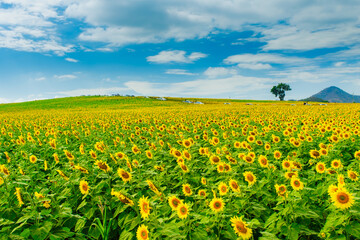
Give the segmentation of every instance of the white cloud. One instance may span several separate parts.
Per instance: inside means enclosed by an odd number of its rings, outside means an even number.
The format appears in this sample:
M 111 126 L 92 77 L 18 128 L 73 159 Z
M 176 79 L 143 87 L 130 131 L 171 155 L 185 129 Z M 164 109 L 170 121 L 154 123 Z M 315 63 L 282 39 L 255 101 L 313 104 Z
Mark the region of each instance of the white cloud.
M 64 46 L 58 43 L 58 41 L 50 37 L 46 39 L 41 38 L 40 40 L 36 38 L 46 34 L 46 32 L 42 30 L 22 27 L 12 27 L 8 29 L 4 28 L 0 26 L 0 48 L 8 48 L 13 49 L 18 51 L 37 52 L 44 53 L 48 52 L 52 52 L 60 56 L 64 55 L 65 52 L 69 52 L 73 51 L 73 45 L 66 45 Z M 31 35 L 31 37 L 28 36 Z
M 102 47 L 104 48 L 99 48 L 95 49 L 98 51 L 105 52 L 113 52 L 114 50 L 114 49 L 106 47 Z
M 258 53 L 260 54 L 242 54 L 234 55 L 230 56 L 225 59 L 224 60 L 225 63 L 230 64 L 234 64 L 239 63 L 237 64 L 248 63 L 254 64 L 261 63 L 269 63 L 282 64 L 301 63 L 307 60 L 304 60 L 306 59 L 295 57 L 289 57 L 277 54 Z
M 360 66 L 355 65 L 353 66 L 346 66 L 340 67 L 334 66 L 330 67 L 322 68 L 315 66 L 311 66 L 292 68 L 287 69 L 279 71 L 273 71 L 269 74 L 275 77 L 280 80 L 292 82 L 307 82 L 314 83 L 337 82 L 348 82 L 353 83 L 359 80 Z
M 345 63 L 343 62 L 336 62 L 334 65 L 334 66 L 339 67 L 343 66 Z
M 193 75 L 195 74 L 191 73 L 184 69 L 169 69 L 164 73 L 168 74 L 181 75 Z
M 203 53 L 198 52 L 194 52 L 187 56 L 185 51 L 177 50 L 173 50 L 171 51 L 162 51 L 158 54 L 153 56 L 148 56 L 147 59 L 148 62 L 159 63 L 176 63 L 174 62 L 181 63 L 191 63 L 202 58 L 208 57 L 207 56 L 207 55 Z
M 222 97 L 237 96 L 240 94 L 244 94 L 249 97 L 255 92 L 272 86 L 268 84 L 274 81 L 272 79 L 266 78 L 247 77 L 238 75 L 226 78 L 212 79 L 200 79 L 192 81 L 180 82 L 163 84 L 165 83 L 157 83 L 138 81 L 130 81 L 125 83 L 125 86 L 132 89 L 136 92 L 142 95 L 173 96 L 196 97 Z
M 54 78 L 63 79 L 73 79 L 77 78 L 77 76 L 70 74 L 66 74 L 68 75 L 54 75 Z
M 121 94 L 125 94 L 129 93 L 129 89 L 127 88 L 115 87 L 111 87 L 113 88 L 105 88 L 85 89 L 79 89 L 67 91 L 60 91 L 55 93 L 58 94 L 68 96 L 72 96 L 91 95 L 102 95 Z
M 216 67 L 210 67 L 204 71 L 204 75 L 205 75 L 211 78 L 215 78 L 220 76 L 233 75 L 237 74 L 237 73 L 236 69 L 232 68 Z
M 76 59 L 70 58 L 65 58 L 66 61 L 75 63 L 80 62 Z
M 323 29 L 308 30 L 292 26 L 277 26 L 270 29 L 264 29 L 261 33 L 265 35 L 264 39 L 268 43 L 262 48 L 265 50 L 281 50 L 285 49 L 298 50 L 308 50 L 322 48 L 328 48 L 346 46 L 358 43 L 358 39 L 360 38 L 360 28 L 356 26 L 350 26 L 334 27 Z
M 271 65 L 266 63 L 267 64 L 259 63 L 239 63 L 237 66 L 241 68 L 251 69 L 254 70 L 271 69 L 272 67 Z
M 35 81 L 40 81 L 38 82 L 42 81 L 45 81 L 47 79 L 44 77 L 38 77 L 40 78 L 36 78 Z

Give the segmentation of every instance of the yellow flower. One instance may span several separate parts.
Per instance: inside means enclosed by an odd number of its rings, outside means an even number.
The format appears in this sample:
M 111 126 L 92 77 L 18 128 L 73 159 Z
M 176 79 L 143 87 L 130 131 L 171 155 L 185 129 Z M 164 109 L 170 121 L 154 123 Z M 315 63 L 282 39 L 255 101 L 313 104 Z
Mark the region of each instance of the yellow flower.
M 73 160 L 76 158 L 71 154 L 72 153 L 67 150 L 64 150 L 64 152 L 66 156 L 68 159 L 69 160 Z
M 96 162 L 95 160 L 95 165 L 97 165 L 97 167 L 105 172 L 111 171 L 110 170 L 110 168 L 107 163 L 101 160 L 97 160 Z
M 216 213 L 217 213 L 224 210 L 224 205 L 225 205 L 222 198 L 218 198 L 214 197 L 210 203 L 209 206 L 211 209 L 212 210 Z
M 319 173 L 324 173 L 326 171 L 326 167 L 324 163 L 322 162 L 318 162 L 316 165 L 316 171 Z
M 353 181 L 357 181 L 358 179 L 358 173 L 354 171 L 350 170 L 348 170 L 347 173 L 348 177 Z
M 242 217 L 232 217 L 230 220 L 234 229 L 235 233 L 244 240 L 249 239 L 252 237 L 252 229 L 249 228 L 247 223 L 242 220 Z
M 64 179 L 68 181 L 70 179 L 60 170 L 56 170 Z
M 147 219 L 150 214 L 150 208 L 151 210 L 150 204 L 147 198 L 149 197 L 146 197 L 145 199 L 144 195 L 141 199 L 140 197 L 139 204 L 141 217 L 144 219 Z
M 81 183 L 80 184 L 79 187 L 82 194 L 84 194 L 84 195 L 89 193 L 89 186 L 87 181 L 83 180 L 79 182 Z
M 192 191 L 190 185 L 191 184 L 184 184 L 182 185 L 183 187 L 183 192 L 185 196 L 191 196 L 192 195 Z
M 94 159 L 97 159 L 97 155 L 95 151 L 94 150 L 90 150 L 89 152 L 90 156 Z
M 316 159 L 321 157 L 321 153 L 319 151 L 315 150 L 310 150 L 310 155 L 311 157 Z
M 138 227 L 136 234 L 137 240 L 148 240 L 149 238 L 149 234 L 148 227 L 146 225 L 142 224 L 142 225 Z
M 16 195 L 20 208 L 24 203 L 23 200 L 22 202 L 21 189 L 20 188 L 16 188 L 15 196 Z
M 0 171 L 4 173 L 5 175 L 9 176 L 10 174 L 10 173 L 6 166 L 4 165 L 0 165 Z
M 294 190 L 302 190 L 304 188 L 304 184 L 296 177 L 292 177 L 291 180 L 291 185 Z
M 168 200 L 169 204 L 172 209 L 172 210 L 176 211 L 178 208 L 182 203 L 182 201 L 175 196 L 172 196 L 168 198 Z
M 161 196 L 162 194 L 155 185 L 152 181 L 148 180 L 145 181 L 148 183 L 149 187 L 156 195 Z
M 212 163 L 213 165 L 216 164 L 220 163 L 221 160 L 220 159 L 217 155 L 212 155 L 210 158 L 211 165 Z
M 249 185 L 253 185 L 256 181 L 256 177 L 252 172 L 248 171 L 247 171 L 243 173 L 244 178 L 245 176 L 245 181 L 248 182 Z
M 260 155 L 258 159 L 258 161 L 261 167 L 265 168 L 268 167 L 268 161 L 266 156 L 262 155 Z
M 353 196 L 344 188 L 339 188 L 336 192 L 332 193 L 331 198 L 331 199 L 336 207 L 342 209 L 350 208 L 354 203 L 355 202 Z
M 202 189 L 198 191 L 198 196 L 202 197 L 206 197 L 206 195 L 207 195 L 205 190 Z
M 331 162 L 331 167 L 335 169 L 337 169 L 341 167 L 342 165 L 340 160 L 336 159 Z
M 286 197 L 286 195 L 287 189 L 285 185 L 280 185 L 276 184 L 275 186 L 277 194 L 282 197 Z
M 338 174 L 337 178 L 339 186 L 345 186 L 344 175 L 342 174 Z
M 116 196 L 121 202 L 130 206 L 133 206 L 134 204 L 134 203 L 131 199 L 120 192 L 118 192 L 113 189 L 111 191 L 111 195 Z
M 232 190 L 233 191 L 237 193 L 240 193 L 240 188 L 238 182 L 236 180 L 230 179 L 229 184 L 229 185 Z
M 118 174 L 124 182 L 126 182 L 130 181 L 132 177 L 131 173 L 128 172 L 123 169 L 119 168 L 117 172 Z
M 33 155 L 31 155 L 29 159 L 30 159 L 30 162 L 34 164 L 35 162 L 36 164 L 37 158 L 37 157 Z
M 202 177 L 201 179 L 201 183 L 204 185 L 206 185 L 207 181 L 206 182 L 206 178 Z
M 278 160 L 279 159 L 280 159 L 282 155 L 280 151 L 276 150 L 275 152 L 274 150 L 273 156 L 274 154 L 274 158 Z
M 181 203 L 178 207 L 177 210 L 177 214 L 179 218 L 183 219 L 187 218 L 189 210 L 189 206 L 185 203 L 186 204 Z
M 226 184 L 222 182 L 220 182 L 219 186 L 218 184 L 218 189 L 221 196 L 225 195 L 228 191 L 228 188 Z

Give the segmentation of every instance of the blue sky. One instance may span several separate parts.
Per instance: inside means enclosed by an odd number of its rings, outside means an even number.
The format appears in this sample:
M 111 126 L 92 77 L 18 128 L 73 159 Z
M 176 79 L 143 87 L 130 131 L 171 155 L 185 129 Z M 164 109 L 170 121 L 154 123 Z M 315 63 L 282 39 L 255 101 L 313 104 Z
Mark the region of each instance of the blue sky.
M 289 83 L 293 91 L 287 92 L 286 99 L 301 99 L 316 93 L 324 88 L 335 85 L 352 94 L 360 95 L 360 0 L 337 1 L 271 0 L 224 0 L 220 1 L 210 0 L 121 0 L 31 0 L 0 0 L 0 103 L 25 101 L 58 97 L 101 94 L 126 94 L 158 96 L 201 97 L 244 99 L 276 99 L 270 92 L 271 87 L 281 82 Z

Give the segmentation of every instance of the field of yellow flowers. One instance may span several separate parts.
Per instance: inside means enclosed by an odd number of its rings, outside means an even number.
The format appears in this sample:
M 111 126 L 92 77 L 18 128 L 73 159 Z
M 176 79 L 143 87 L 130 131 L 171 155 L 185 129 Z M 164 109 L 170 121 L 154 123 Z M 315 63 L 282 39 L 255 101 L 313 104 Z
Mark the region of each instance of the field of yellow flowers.
M 336 104 L 304 106 L 299 104 L 294 106 L 289 103 L 256 103 L 247 106 L 244 102 L 233 102 L 225 106 L 221 101 L 207 102 L 203 105 L 194 105 L 177 102 L 158 103 L 153 100 L 141 100 L 141 104 L 129 105 L 123 108 L 104 104 L 95 107 L 45 108 L 37 107 L 33 109 L 17 107 L 0 111 L 0 239 L 142 239 L 345 239 L 360 239 L 359 169 L 360 163 L 360 106 L 356 104 Z

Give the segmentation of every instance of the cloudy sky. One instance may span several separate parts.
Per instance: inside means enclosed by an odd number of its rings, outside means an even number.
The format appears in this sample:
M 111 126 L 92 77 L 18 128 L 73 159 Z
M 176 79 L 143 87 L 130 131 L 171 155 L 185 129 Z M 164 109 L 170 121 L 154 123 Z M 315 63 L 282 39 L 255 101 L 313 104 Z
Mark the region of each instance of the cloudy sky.
M 0 102 L 14 102 L 48 98 L 96 94 L 125 94 L 163 96 L 204 97 L 247 99 L 276 99 L 269 91 L 274 84 L 285 81 L 294 89 L 286 94 L 286 99 L 301 99 L 316 93 L 326 87 L 335 85 L 352 94 L 360 95 L 360 1 L 356 0 L 221 0 L 25 0 L 0 0 Z

